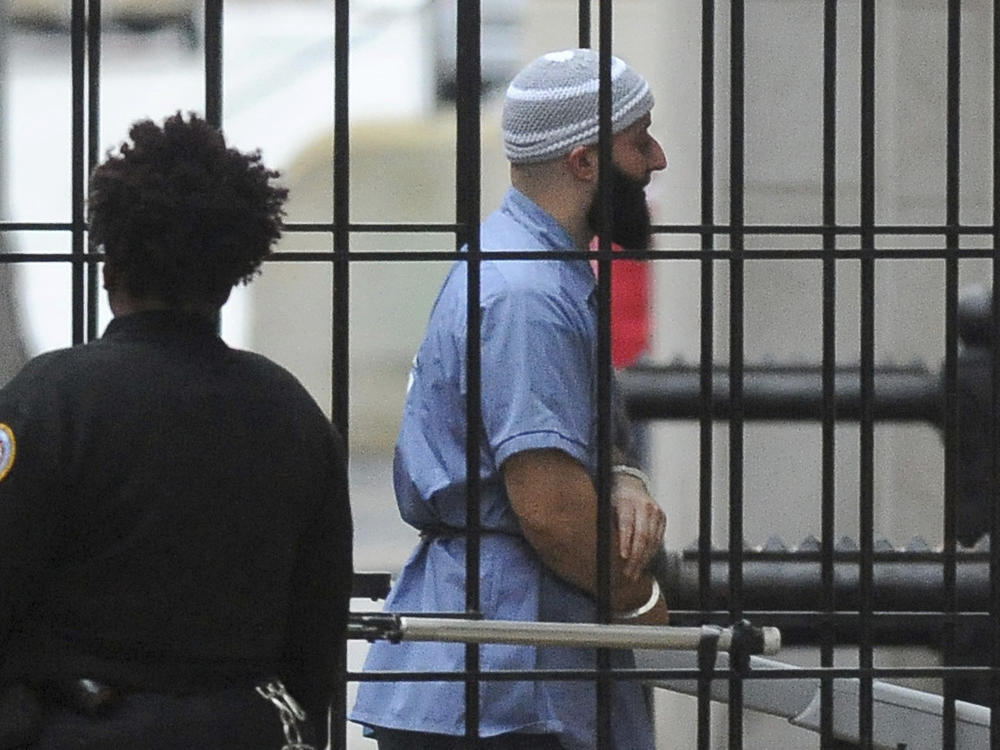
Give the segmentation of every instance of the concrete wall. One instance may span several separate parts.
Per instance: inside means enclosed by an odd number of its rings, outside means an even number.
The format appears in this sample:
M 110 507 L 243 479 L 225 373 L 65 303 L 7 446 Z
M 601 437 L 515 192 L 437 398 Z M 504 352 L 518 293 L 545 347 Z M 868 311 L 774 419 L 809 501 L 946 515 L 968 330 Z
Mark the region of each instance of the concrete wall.
M 350 274 L 350 351 L 351 445 L 356 455 L 390 456 L 399 424 L 408 370 L 423 333 L 433 301 L 450 262 L 352 263 Z M 455 127 L 453 114 L 444 110 L 431 118 L 357 125 L 351 132 L 351 217 L 354 222 L 455 222 Z M 331 403 L 331 352 L 332 270 L 328 263 L 293 264 L 269 263 L 265 273 L 251 287 L 252 347 L 291 367 L 324 406 Z M 333 137 L 323 135 L 288 168 L 285 179 L 290 188 L 289 221 L 329 221 L 332 214 Z M 496 105 L 488 102 L 484 106 L 482 184 L 484 212 L 498 205 L 508 180 L 501 150 Z M 454 250 L 454 236 L 446 234 L 353 234 L 352 251 L 403 250 Z M 281 250 L 331 250 L 329 236 L 288 234 L 282 241 Z
M 0 264 L 0 386 L 4 385 L 20 368 L 26 360 L 25 348 L 20 335 L 16 310 L 12 268 L 9 264 Z M 6 68 L 7 44 L 6 40 L 7 28 L 5 3 L 0 3 L 0 113 L 6 109 L 6 86 L 3 72 Z M 0 118 L 0 174 L 3 174 L 6 147 L 3 118 Z M 8 218 L 6 187 L 4 183 L 0 182 L 0 219 Z M 0 254 L 7 251 L 6 235 L 0 234 Z

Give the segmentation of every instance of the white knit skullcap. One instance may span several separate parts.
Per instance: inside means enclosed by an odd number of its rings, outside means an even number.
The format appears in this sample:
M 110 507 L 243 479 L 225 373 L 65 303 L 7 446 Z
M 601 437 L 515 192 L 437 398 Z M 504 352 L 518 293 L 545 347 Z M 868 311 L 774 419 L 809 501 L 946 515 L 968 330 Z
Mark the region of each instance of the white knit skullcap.
M 545 54 L 527 65 L 513 80 L 507 90 L 502 112 L 502 130 L 506 155 L 511 163 L 520 164 L 546 161 L 567 153 L 577 146 L 598 143 L 599 55 L 590 49 L 574 49 Z M 618 133 L 651 111 L 654 102 L 648 83 L 640 74 L 617 57 L 611 57 L 612 133 Z

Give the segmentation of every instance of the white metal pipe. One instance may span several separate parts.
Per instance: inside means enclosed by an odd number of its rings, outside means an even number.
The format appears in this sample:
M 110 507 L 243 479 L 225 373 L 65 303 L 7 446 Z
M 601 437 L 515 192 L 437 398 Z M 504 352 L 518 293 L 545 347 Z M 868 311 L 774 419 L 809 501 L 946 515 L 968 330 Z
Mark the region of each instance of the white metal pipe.
M 717 649 L 727 652 L 732 644 L 733 632 L 731 628 L 624 625 L 606 625 L 583 623 L 560 623 L 521 621 L 467 620 L 447 618 L 400 616 L 399 621 L 399 633 L 403 641 L 435 641 L 477 643 L 494 643 L 551 646 L 659 649 L 698 651 L 706 638 L 718 637 Z M 763 627 L 764 654 L 776 654 L 780 648 L 780 630 L 772 627 Z

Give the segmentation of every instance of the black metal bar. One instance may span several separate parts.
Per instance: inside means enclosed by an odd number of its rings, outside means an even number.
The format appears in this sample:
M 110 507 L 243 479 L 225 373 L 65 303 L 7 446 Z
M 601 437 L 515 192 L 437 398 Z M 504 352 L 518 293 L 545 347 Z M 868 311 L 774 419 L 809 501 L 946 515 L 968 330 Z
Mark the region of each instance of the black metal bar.
M 958 433 L 958 297 L 959 269 L 957 256 L 952 253 L 945 261 L 945 337 L 944 388 L 944 503 L 943 524 L 944 546 L 943 588 L 945 601 L 943 609 L 947 612 L 957 611 L 956 551 L 958 483 L 959 476 Z M 949 0 L 947 14 L 947 77 L 946 148 L 946 223 L 958 222 L 960 203 L 960 148 L 961 0 Z M 955 748 L 957 719 L 955 710 L 956 682 L 945 679 L 943 685 L 942 737 L 944 748 Z M 948 623 L 943 630 L 943 648 L 946 664 L 954 664 L 956 628 Z M 950 231 L 945 238 L 946 248 L 953 251 L 959 248 L 959 236 Z
M 459 232 L 459 242 L 466 244 L 467 282 L 467 365 L 468 369 L 466 403 L 467 428 L 466 437 L 466 476 L 468 500 L 466 523 L 468 530 L 466 556 L 466 611 L 474 615 L 480 611 L 480 561 L 481 487 L 479 471 L 480 437 L 482 427 L 480 282 L 481 278 L 480 214 L 481 176 L 480 128 L 481 64 L 481 10 L 479 0 L 471 0 L 457 4 L 457 46 L 456 50 L 457 88 L 456 217 L 463 230 Z M 474 750 L 479 746 L 480 714 L 480 651 L 476 644 L 467 644 L 465 652 L 466 664 L 465 697 L 465 734 L 467 746 Z
M 837 608 L 834 571 L 836 465 L 835 461 L 837 406 L 835 398 L 836 358 L 836 235 L 828 231 L 823 234 L 822 352 L 821 543 L 821 574 L 822 608 L 829 614 Z M 837 105 L 837 0 L 825 0 L 823 30 L 823 172 L 822 185 L 823 197 L 822 216 L 824 225 L 832 226 L 836 223 Z M 833 680 L 823 679 L 820 686 L 821 713 L 820 720 L 821 748 L 831 748 L 835 742 L 833 714 Z M 828 668 L 834 666 L 835 631 L 827 624 L 821 630 L 820 665 Z
M 71 0 L 71 103 L 72 115 L 71 158 L 72 162 L 71 185 L 71 243 L 72 255 L 71 276 L 72 343 L 77 344 L 84 342 L 85 297 L 86 289 L 83 260 L 85 255 L 85 222 L 84 211 L 86 199 L 85 128 L 86 64 L 86 0 Z
M 827 387 L 831 389 L 838 419 L 860 420 L 864 415 L 861 372 L 859 367 L 838 367 L 826 362 L 820 365 L 767 365 L 745 364 L 743 368 L 743 389 L 740 417 L 744 420 L 824 420 Z M 703 392 L 712 392 L 711 413 L 715 419 L 734 419 L 736 410 L 726 392 L 727 381 L 731 376 L 724 367 L 713 368 L 710 391 L 703 383 L 704 374 L 699 366 L 675 364 L 671 365 L 638 365 L 618 374 L 619 384 L 630 414 L 634 419 L 697 419 L 701 416 Z M 939 377 L 920 365 L 908 367 L 885 366 L 876 368 L 874 400 L 870 406 L 872 418 L 896 421 L 922 421 L 936 425 L 941 423 L 941 385 Z M 827 381 L 829 369 L 833 379 Z
M 625 260 L 640 258 L 647 260 L 705 260 L 730 261 L 734 253 L 728 250 L 679 250 L 620 251 L 615 253 L 616 259 Z M 878 250 L 870 251 L 838 249 L 835 256 L 842 260 L 866 258 L 891 261 L 921 259 L 926 260 L 943 260 L 948 254 L 946 250 L 940 248 L 908 252 L 904 255 L 890 250 Z M 360 261 L 401 260 L 425 259 L 434 260 L 456 260 L 456 254 L 452 251 L 395 250 L 355 252 L 353 256 Z M 826 252 L 822 250 L 803 250 L 795 251 L 782 249 L 768 250 L 746 249 L 741 252 L 742 258 L 756 261 L 795 260 L 821 260 Z M 537 259 L 541 252 L 534 249 L 508 252 L 484 252 L 483 259 Z M 993 251 L 987 248 L 964 248 L 954 253 L 960 259 L 990 259 Z M 578 259 L 592 256 L 580 251 L 554 251 L 557 255 L 548 255 L 548 259 Z M 289 259 L 296 256 L 290 252 L 280 252 L 274 259 Z M 322 253 L 311 253 L 315 256 Z
M 818 238 L 831 234 L 838 236 L 858 236 L 862 230 L 860 225 L 848 224 L 785 224 L 781 225 L 763 224 L 747 224 L 738 230 L 742 235 L 814 235 Z M 973 236 L 988 236 L 992 234 L 991 225 L 928 224 L 924 223 L 907 225 L 883 225 L 867 228 L 877 236 L 907 235 L 938 236 L 951 232 Z M 367 222 L 350 224 L 351 232 L 454 232 L 457 226 L 450 223 L 416 222 L 407 223 L 399 222 L 385 223 Z M 655 233 L 700 236 L 707 234 L 730 234 L 736 230 L 732 225 L 723 223 L 702 222 L 694 224 L 653 224 L 651 228 Z M 293 222 L 284 227 L 288 231 L 330 231 L 331 224 L 322 222 Z M 31 226 L 57 226 L 50 223 L 24 224 L 0 223 L 0 228 Z M 891 248 L 892 253 L 904 257 L 913 250 Z
M 714 361 L 714 262 L 709 256 L 700 260 L 701 282 L 699 393 L 699 525 L 698 540 L 699 550 L 704 553 L 699 566 L 700 608 L 708 610 L 711 572 L 708 555 L 712 546 L 712 515 L 713 507 L 712 478 L 714 466 L 712 404 L 713 397 L 712 376 Z M 702 0 L 701 79 L 701 223 L 706 226 L 714 224 L 715 183 L 714 176 L 715 134 L 715 0 Z M 697 717 L 697 745 L 699 750 L 709 750 L 711 743 L 711 682 L 703 676 L 699 681 Z M 714 247 L 714 233 L 704 231 L 701 235 L 701 250 L 708 251 Z
M 826 233 L 831 232 L 839 236 L 857 236 L 864 228 L 877 235 L 940 235 L 948 231 L 954 231 L 964 234 L 988 236 L 992 234 L 992 226 L 987 224 L 979 225 L 957 224 L 953 225 L 920 223 L 922 224 L 887 224 L 871 227 L 863 227 L 859 224 L 836 224 L 831 226 L 811 224 L 748 224 L 739 228 L 725 224 L 706 225 L 702 224 L 653 224 L 652 229 L 656 232 L 663 232 L 687 234 L 696 234 L 706 231 L 722 234 L 738 231 L 743 235 L 762 234 L 803 234 L 821 236 Z
M 88 140 L 86 178 L 89 184 L 89 174 L 96 165 L 99 157 L 100 115 L 101 43 L 102 38 L 101 11 L 101 0 L 89 0 L 89 13 L 87 41 L 88 77 L 87 100 L 88 105 L 87 128 Z M 86 341 L 97 338 L 97 326 L 99 294 L 98 270 L 95 264 L 87 264 L 85 273 L 87 289 L 86 332 Z M 90 254 L 93 249 L 88 241 L 86 250 Z
M 9 263 L 9 264 L 28 263 L 69 263 L 76 262 L 78 259 L 71 253 L 10 253 L 0 256 L 0 264 Z M 103 258 L 103 254 L 94 253 L 85 258 L 79 260 L 80 264 L 97 263 Z
M 334 0 L 334 105 L 332 238 L 333 242 L 332 265 L 331 415 L 346 445 L 350 446 L 349 418 L 350 398 L 350 374 L 349 359 L 350 329 L 349 300 L 350 294 L 350 139 L 349 80 L 350 50 L 350 0 Z M 332 701 L 331 720 L 331 742 L 334 748 L 347 749 L 347 682 L 345 677 L 338 681 Z M 346 642 L 339 656 L 338 671 L 346 676 L 347 664 Z
M 611 235 L 613 194 L 611 189 L 612 159 L 612 89 L 611 70 L 613 21 L 612 14 L 613 0 L 599 0 L 599 85 L 598 108 L 599 142 L 599 175 L 598 194 L 601 210 L 600 217 L 598 259 L 597 364 L 597 495 L 598 499 L 596 532 L 597 620 L 601 623 L 611 623 L 611 556 L 612 520 L 611 494 L 612 430 L 611 294 L 613 265 Z M 609 750 L 612 746 L 612 701 L 611 652 L 607 649 L 597 649 L 596 714 L 596 738 L 598 750 Z
M 590 0 L 579 0 L 577 13 L 578 19 L 578 46 L 581 48 L 591 48 L 591 40 L 592 18 Z
M 860 308 L 860 350 L 861 406 L 859 437 L 859 532 L 861 552 L 861 568 L 859 580 L 860 599 L 859 604 L 862 624 L 859 648 L 859 665 L 862 673 L 859 692 L 859 735 L 862 746 L 871 746 L 873 734 L 873 690 L 871 677 L 865 672 L 873 668 L 873 657 L 871 629 L 865 618 L 872 610 L 872 565 L 874 513 L 874 427 L 872 408 L 874 397 L 874 320 L 875 264 L 873 257 L 863 255 L 861 259 Z M 874 248 L 875 238 L 871 229 L 875 224 L 875 0 L 861 0 L 861 48 L 860 197 L 861 249 L 866 251 Z
M 746 678 L 755 680 L 845 678 L 897 678 L 904 679 L 927 678 L 940 679 L 946 675 L 989 676 L 989 669 L 984 667 L 898 667 L 861 670 L 855 667 L 830 669 L 797 667 L 793 669 L 778 669 L 756 670 Z M 528 680 L 593 681 L 593 672 L 588 670 L 571 670 L 547 669 L 543 670 L 508 670 L 483 672 L 480 679 L 484 681 L 523 681 Z M 459 681 L 465 679 L 461 671 L 448 672 L 368 671 L 363 673 L 347 672 L 347 678 L 352 681 L 360 679 L 376 682 L 408 681 L 412 682 Z M 615 668 L 610 673 L 617 680 L 646 680 L 668 678 L 696 680 L 700 673 L 697 669 L 641 669 Z M 711 679 L 725 679 L 731 675 L 731 670 L 715 669 L 710 674 Z
M 989 677 L 991 714 L 990 743 L 991 750 L 1000 750 L 1000 544 L 991 544 L 990 559 L 991 600 L 990 605 L 990 663 L 992 670 Z M 994 346 L 991 364 L 991 443 L 992 447 L 991 466 L 991 489 L 992 501 L 989 505 L 991 539 L 1000 539 L 1000 457 L 1000 346 Z M 992 203 L 992 234 L 994 253 L 992 259 L 992 304 L 991 317 L 994 340 L 1000 340 L 1000 305 L 995 301 L 1000 300 L 1000 255 L 995 250 L 1000 247 L 1000 128 L 993 127 Z M 993 42 L 992 55 L 993 72 L 992 93 L 992 123 L 1000 122 L 1000 14 L 994 7 L 992 37 Z
M 954 561 L 959 574 L 953 591 L 945 591 L 946 553 L 911 550 L 873 553 L 873 592 L 880 611 L 942 613 L 942 620 L 954 619 L 958 612 L 987 611 L 989 607 L 989 551 L 962 549 Z M 743 602 L 746 610 L 761 611 L 813 610 L 823 612 L 829 595 L 821 586 L 827 554 L 817 542 L 810 549 L 757 553 L 750 549 L 743 552 Z M 656 573 L 663 589 L 669 591 L 669 600 L 673 610 L 697 610 L 701 605 L 701 583 L 699 572 L 704 557 L 696 548 L 666 553 Z M 860 550 L 833 552 L 831 584 L 837 603 L 837 610 L 847 612 L 857 609 L 861 602 L 860 581 L 862 558 Z M 709 594 L 705 610 L 720 611 L 730 608 L 727 584 L 730 564 L 728 551 L 718 550 L 710 556 Z M 947 607 L 951 598 L 955 603 L 954 612 Z M 802 621 L 803 628 L 812 626 L 812 621 Z
M 349 222 L 347 228 L 353 233 L 444 233 L 453 234 L 458 231 L 460 227 L 457 223 L 435 223 L 429 222 L 407 223 L 357 223 Z M 324 222 L 291 222 L 283 226 L 283 232 L 332 232 L 336 226 L 332 223 Z
M 205 80 L 205 118 L 208 123 L 220 129 L 222 125 L 223 91 L 223 66 L 222 43 L 223 0 L 204 0 L 204 31 L 205 62 L 204 66 Z
M 966 626 L 989 626 L 989 612 L 984 610 L 960 610 L 953 614 L 940 612 L 888 611 L 878 609 L 871 613 L 870 620 L 876 626 L 879 645 L 906 645 L 923 644 L 937 646 L 940 640 L 932 640 L 934 632 L 945 624 L 958 624 Z M 819 638 L 816 628 L 833 624 L 843 641 L 857 644 L 858 628 L 861 619 L 856 610 L 839 610 L 829 613 L 821 609 L 805 610 L 777 610 L 746 607 L 744 612 L 748 619 L 767 623 L 781 630 L 784 646 L 804 643 L 815 644 Z M 707 615 L 699 610 L 673 609 L 671 613 L 671 624 L 681 626 L 711 624 L 725 627 L 731 625 L 727 609 L 708 610 Z M 986 664 L 968 664 L 961 667 L 975 667 L 983 674 L 991 668 Z M 942 665 L 942 673 L 947 673 L 952 665 Z
M 857 236 L 863 229 L 867 229 L 877 236 L 886 235 L 940 235 L 948 231 L 955 231 L 961 234 L 988 236 L 992 234 L 990 225 L 976 225 L 958 224 L 954 225 L 921 223 L 917 224 L 886 224 L 865 228 L 858 224 L 838 224 L 832 225 L 796 223 L 792 224 L 749 224 L 739 228 L 724 223 L 711 225 L 697 224 L 652 224 L 653 232 L 663 233 L 696 234 L 707 231 L 725 235 L 737 231 L 744 235 L 773 234 L 815 235 L 819 237 L 830 232 L 840 236 Z
M 354 262 L 389 262 L 454 261 L 458 256 L 455 250 L 403 250 L 351 251 Z M 725 250 L 702 250 L 692 249 L 676 251 L 649 250 L 641 255 L 645 260 L 693 260 L 701 262 L 706 260 L 727 261 L 733 254 Z M 910 253 L 904 256 L 877 250 L 870 252 L 837 250 L 837 260 L 866 258 L 893 261 L 918 259 L 943 260 L 948 253 L 943 248 L 919 253 Z M 795 253 L 780 250 L 767 253 L 746 249 L 742 254 L 745 259 L 761 260 L 822 259 L 825 251 L 820 250 Z M 265 262 L 314 261 L 330 262 L 332 250 L 315 251 L 280 251 L 267 258 Z M 72 253 L 10 253 L 6 259 L 0 258 L 0 263 L 43 262 L 64 262 L 72 259 Z M 483 251 L 482 260 L 525 259 L 541 259 L 543 251 L 524 250 L 511 252 Z M 545 259 L 554 260 L 592 258 L 592 253 L 576 250 L 554 251 L 545 254 Z M 960 259 L 992 259 L 993 249 L 961 249 L 954 254 Z M 57 226 L 49 225 L 35 229 L 19 225 L 16 231 L 72 231 L 71 222 Z M 616 259 L 626 260 L 641 257 L 634 251 L 615 252 Z M 82 263 L 100 262 L 101 258 L 92 256 L 81 259 Z M 0 232 L 8 230 L 1 223 Z M 332 223 L 326 231 L 334 232 Z
M 740 229 L 744 221 L 745 174 L 745 9 L 743 0 L 732 0 L 731 5 L 730 95 L 731 99 L 730 166 L 730 221 L 735 229 L 731 236 L 730 283 L 729 349 L 730 367 L 729 390 L 732 409 L 729 427 L 729 543 L 731 564 L 729 569 L 730 615 L 733 622 L 739 622 L 743 616 L 743 582 L 742 578 L 744 461 L 743 380 L 744 370 L 744 236 Z M 735 675 L 729 679 L 729 747 L 738 750 L 743 747 L 743 682 Z
M 19 231 L 54 231 L 65 232 L 72 231 L 72 222 L 27 222 L 5 221 L 0 223 L 0 231 L 8 232 Z
M 332 295 L 333 315 L 332 366 L 331 370 L 333 402 L 331 406 L 333 418 L 345 441 L 349 444 L 349 391 L 350 382 L 349 353 L 350 329 L 349 303 L 350 281 L 350 233 L 350 122 L 349 99 L 350 33 L 350 0 L 336 0 L 334 8 L 334 110 L 332 238 L 333 242 L 333 284 Z
M 707 225 L 699 224 L 652 224 L 652 231 L 659 233 L 698 234 L 705 231 L 710 231 L 720 234 L 727 234 L 737 231 L 745 235 L 768 235 L 772 234 L 813 235 L 820 237 L 826 233 L 832 232 L 838 236 L 857 236 L 862 230 L 867 229 L 877 236 L 906 235 L 940 235 L 949 231 L 978 236 L 988 236 L 992 233 L 990 225 L 944 224 L 885 224 L 868 228 L 864 228 L 859 224 L 837 224 L 830 226 L 819 224 L 794 223 L 788 224 L 748 224 L 741 228 L 737 228 L 730 224 L 721 224 Z

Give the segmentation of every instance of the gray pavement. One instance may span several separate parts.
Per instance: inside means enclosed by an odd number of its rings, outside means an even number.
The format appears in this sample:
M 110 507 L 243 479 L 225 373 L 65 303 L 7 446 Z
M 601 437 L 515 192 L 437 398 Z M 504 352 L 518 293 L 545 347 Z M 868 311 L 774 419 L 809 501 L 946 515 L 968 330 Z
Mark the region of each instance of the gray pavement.
M 351 456 L 349 476 L 355 530 L 354 567 L 357 572 L 389 572 L 395 576 L 418 540 L 415 531 L 400 520 L 396 508 L 392 487 L 391 448 L 387 448 L 384 456 Z M 350 641 L 348 645 L 348 668 L 352 671 L 361 670 L 368 648 L 367 641 Z M 375 750 L 375 743 L 363 737 L 359 726 L 348 724 L 348 750 Z M 381 603 L 356 598 L 352 603 L 352 611 L 381 610 Z M 348 706 L 352 706 L 358 683 L 348 685 Z

